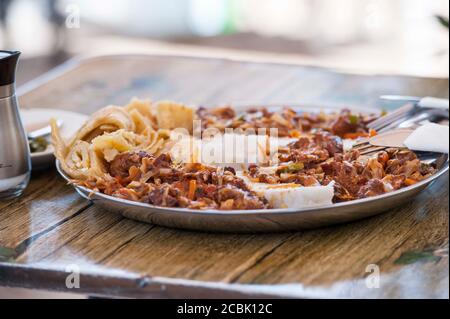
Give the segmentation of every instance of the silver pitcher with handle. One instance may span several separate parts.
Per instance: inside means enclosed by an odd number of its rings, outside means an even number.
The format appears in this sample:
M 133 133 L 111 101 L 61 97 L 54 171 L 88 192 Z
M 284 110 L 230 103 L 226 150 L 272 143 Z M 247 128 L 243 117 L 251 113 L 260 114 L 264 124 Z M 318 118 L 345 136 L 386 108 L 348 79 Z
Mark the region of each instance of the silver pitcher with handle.
M 0 151 L 0 200 L 13 198 L 21 195 L 29 183 L 31 168 L 29 145 L 19 114 L 17 98 L 15 92 L 15 76 L 17 63 L 20 55 L 18 51 L 0 51 Z

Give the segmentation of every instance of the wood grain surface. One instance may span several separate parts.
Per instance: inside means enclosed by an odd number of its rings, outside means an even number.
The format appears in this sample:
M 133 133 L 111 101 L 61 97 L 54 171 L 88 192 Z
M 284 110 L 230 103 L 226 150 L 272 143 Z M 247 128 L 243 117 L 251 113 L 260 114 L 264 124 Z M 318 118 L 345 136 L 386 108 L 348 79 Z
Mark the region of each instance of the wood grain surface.
M 448 175 L 443 176 L 411 203 L 376 217 L 348 224 L 295 233 L 259 234 L 222 234 L 200 233 L 164 228 L 132 221 L 94 206 L 82 199 L 52 170 L 34 173 L 24 197 L 8 202 L 0 202 L 0 285 L 93 294 L 106 296 L 147 297 L 272 297 L 449 298 L 448 232 Z M 194 104 L 209 105 L 232 103 L 284 103 L 386 107 L 377 104 L 377 97 L 382 94 L 400 94 L 445 97 L 449 94 L 448 80 L 391 76 L 367 76 L 336 73 L 322 69 L 283 65 L 247 63 L 222 60 L 151 56 L 95 58 L 82 63 L 72 62 L 69 71 L 61 69 L 38 84 L 31 84 L 22 88 L 21 105 L 26 108 L 41 107 L 68 109 L 88 114 L 108 104 L 124 104 L 133 96 L 156 99 L 172 99 Z M 81 272 L 80 289 L 66 289 L 66 277 L 74 270 Z M 369 284 L 379 270 L 380 276 L 378 288 Z

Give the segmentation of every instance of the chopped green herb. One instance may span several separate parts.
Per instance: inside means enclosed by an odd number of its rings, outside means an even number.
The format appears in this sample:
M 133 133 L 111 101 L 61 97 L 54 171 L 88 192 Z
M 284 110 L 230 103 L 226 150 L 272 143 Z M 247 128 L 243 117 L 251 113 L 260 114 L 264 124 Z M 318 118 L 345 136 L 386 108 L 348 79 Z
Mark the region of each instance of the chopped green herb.
M 281 174 L 284 173 L 294 173 L 299 171 L 303 169 L 304 168 L 304 164 L 302 163 L 293 163 L 281 168 L 277 171 Z
M 42 152 L 46 150 L 48 146 L 48 141 L 43 137 L 37 137 L 39 138 L 31 139 L 29 141 L 30 149 L 31 153 Z
M 349 116 L 349 120 L 350 124 L 355 125 L 357 125 L 359 121 L 359 117 L 356 115 L 350 114 Z

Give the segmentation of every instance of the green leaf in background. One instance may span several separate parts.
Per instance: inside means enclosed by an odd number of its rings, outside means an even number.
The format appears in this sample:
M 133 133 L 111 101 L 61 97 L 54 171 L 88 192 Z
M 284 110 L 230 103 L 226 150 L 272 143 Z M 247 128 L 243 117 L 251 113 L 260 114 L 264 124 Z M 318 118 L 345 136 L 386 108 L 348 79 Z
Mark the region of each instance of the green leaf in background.
M 443 17 L 445 16 L 436 15 L 436 17 L 440 23 L 442 25 L 448 29 L 449 27 L 449 18 Z
M 0 246 L 0 262 L 2 262 L 11 261 L 16 255 L 17 254 L 15 250 L 11 248 L 5 247 Z
M 437 255 L 431 250 L 426 250 L 422 251 L 408 251 L 402 254 L 398 259 L 394 261 L 394 264 L 403 265 L 407 265 L 412 264 L 418 262 L 436 262 L 440 261 L 442 257 L 438 255 Z

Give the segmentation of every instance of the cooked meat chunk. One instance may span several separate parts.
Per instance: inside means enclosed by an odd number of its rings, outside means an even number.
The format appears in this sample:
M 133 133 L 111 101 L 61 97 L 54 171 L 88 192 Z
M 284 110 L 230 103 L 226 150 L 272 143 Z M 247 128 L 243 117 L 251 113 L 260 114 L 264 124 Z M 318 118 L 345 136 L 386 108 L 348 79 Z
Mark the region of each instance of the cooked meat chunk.
M 149 203 L 155 205 L 159 206 L 172 207 L 176 207 L 180 206 L 178 199 L 180 192 L 175 188 L 171 187 L 167 183 L 159 188 L 155 189 L 148 194 L 148 199 Z
M 357 195 L 361 198 L 370 197 L 383 194 L 385 193 L 385 188 L 384 184 L 381 180 L 377 179 L 371 179 L 365 185 L 361 187 Z
M 153 163 L 154 166 L 158 168 L 170 168 L 172 161 L 170 155 L 166 154 L 162 154 L 156 158 Z
M 337 136 L 335 136 L 330 133 L 326 132 L 321 132 L 323 133 L 318 133 L 314 135 L 313 139 L 316 144 L 322 147 L 327 150 L 330 156 L 333 156 L 338 153 L 343 153 L 343 146 L 341 138 Z
M 150 157 L 148 153 L 141 151 L 140 152 L 124 153 L 117 155 L 114 159 L 110 164 L 110 173 L 113 177 L 117 177 L 126 178 L 131 174 L 129 172 L 131 167 L 140 167 L 143 158 Z
M 351 124 L 348 118 L 348 116 L 339 116 L 332 124 L 331 128 L 331 132 L 336 135 L 342 137 L 347 133 L 355 131 L 357 127 L 356 124 Z
M 246 209 L 244 210 L 253 209 L 261 209 L 266 207 L 267 205 L 264 200 L 261 199 L 254 195 L 244 191 L 240 189 L 230 185 L 226 185 L 218 191 L 218 198 L 222 209 Z

